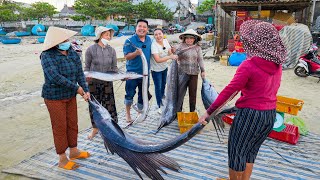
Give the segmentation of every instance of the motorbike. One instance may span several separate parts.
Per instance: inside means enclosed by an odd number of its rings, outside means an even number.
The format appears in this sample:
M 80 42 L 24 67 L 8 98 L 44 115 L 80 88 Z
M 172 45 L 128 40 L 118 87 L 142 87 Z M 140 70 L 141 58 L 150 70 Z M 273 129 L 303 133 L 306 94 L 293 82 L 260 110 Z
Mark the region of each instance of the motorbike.
M 307 54 L 304 55 L 299 58 L 299 62 L 296 66 L 294 70 L 294 72 L 297 76 L 302 77 L 306 77 L 311 76 L 319 78 L 318 84 L 320 81 L 320 57 L 317 53 L 318 47 L 317 48 L 316 44 L 312 44 Z

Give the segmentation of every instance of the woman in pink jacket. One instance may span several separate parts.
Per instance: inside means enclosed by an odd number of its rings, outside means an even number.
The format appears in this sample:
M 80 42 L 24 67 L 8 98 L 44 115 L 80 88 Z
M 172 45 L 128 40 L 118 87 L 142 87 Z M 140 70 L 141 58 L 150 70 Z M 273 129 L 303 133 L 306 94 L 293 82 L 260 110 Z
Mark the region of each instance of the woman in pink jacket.
M 241 95 L 235 104 L 238 109 L 229 133 L 228 150 L 228 154 L 229 176 L 230 180 L 249 179 L 252 172 L 254 162 L 260 147 L 272 129 L 276 115 L 276 95 L 280 86 L 282 71 L 281 64 L 285 61 L 286 50 L 280 38 L 278 31 L 269 23 L 256 20 L 250 20 L 243 23 L 240 28 L 240 33 L 242 37 L 244 48 L 248 55 L 248 59 L 243 62 L 239 67 L 234 77 L 228 85 L 223 90 L 219 95 L 217 99 L 208 109 L 204 115 L 200 117 L 199 121 L 204 124 L 206 123 L 205 119 L 217 109 L 236 94 L 241 91 Z

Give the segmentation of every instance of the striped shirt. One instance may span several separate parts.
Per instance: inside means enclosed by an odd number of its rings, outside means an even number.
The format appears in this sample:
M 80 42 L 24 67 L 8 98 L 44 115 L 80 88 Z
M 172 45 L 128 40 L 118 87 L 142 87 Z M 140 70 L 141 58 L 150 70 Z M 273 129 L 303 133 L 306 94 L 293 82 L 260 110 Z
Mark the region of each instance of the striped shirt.
M 76 96 L 79 85 L 83 88 L 85 92 L 88 92 L 88 88 L 85 81 L 85 77 L 83 73 L 82 66 L 80 58 L 76 52 L 71 48 L 68 51 L 68 56 L 61 54 L 57 49 L 53 48 L 48 50 L 41 53 L 40 57 L 45 79 L 42 90 L 42 97 L 46 99 L 53 100 L 57 100 L 68 99 Z
M 201 72 L 205 72 L 203 60 L 202 51 L 200 46 L 198 46 L 190 49 L 178 55 L 179 65 L 179 71 L 183 72 L 189 75 L 198 75 L 201 69 Z M 188 48 L 188 46 L 186 43 L 182 43 L 177 47 L 177 51 L 182 50 L 186 48 Z
M 168 52 L 171 47 L 167 40 L 165 38 L 163 41 L 163 46 L 162 46 L 155 40 L 153 40 L 151 47 L 151 55 L 158 54 L 160 58 L 162 58 L 169 55 Z M 154 71 L 158 72 L 163 71 L 167 68 L 168 68 L 168 64 L 167 62 L 157 63 L 154 58 L 155 57 L 151 56 L 150 65 L 151 63 L 151 70 Z

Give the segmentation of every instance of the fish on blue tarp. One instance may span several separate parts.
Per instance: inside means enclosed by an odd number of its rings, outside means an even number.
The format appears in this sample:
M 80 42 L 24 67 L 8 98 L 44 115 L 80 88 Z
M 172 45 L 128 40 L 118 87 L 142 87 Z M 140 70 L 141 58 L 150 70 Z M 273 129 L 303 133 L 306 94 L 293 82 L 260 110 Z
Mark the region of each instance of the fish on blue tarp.
M 164 171 L 163 167 L 177 172 L 181 169 L 178 163 L 174 160 L 162 154 L 162 153 L 167 152 L 176 148 L 180 146 L 189 140 L 197 134 L 205 125 L 198 123 L 193 126 L 190 130 L 176 137 L 166 141 L 158 143 L 145 141 L 140 140 L 122 130 L 120 126 L 114 121 L 109 113 L 102 105 L 98 103 L 94 96 L 91 96 L 91 99 L 89 100 L 89 104 L 92 110 L 93 119 L 104 141 L 104 144 L 107 150 L 109 150 L 112 154 L 116 153 L 127 162 L 130 167 L 135 171 L 138 176 L 142 179 L 139 169 L 151 179 L 163 179 L 159 171 L 165 174 L 168 174 Z

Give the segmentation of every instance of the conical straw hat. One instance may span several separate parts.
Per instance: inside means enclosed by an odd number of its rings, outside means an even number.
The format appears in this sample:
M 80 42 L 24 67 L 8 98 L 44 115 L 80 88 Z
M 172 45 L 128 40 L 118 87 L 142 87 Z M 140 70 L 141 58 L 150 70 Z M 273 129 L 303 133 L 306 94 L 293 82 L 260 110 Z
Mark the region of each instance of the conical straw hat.
M 78 33 L 76 31 L 72 31 L 67 29 L 55 27 L 51 26 L 52 27 L 49 27 L 48 31 L 47 31 L 43 47 L 43 51 L 47 50 L 59 44 L 73 36 Z
M 196 33 L 196 31 L 192 29 L 188 29 L 188 30 L 182 33 L 179 37 L 181 40 L 185 38 L 186 35 L 191 35 L 195 37 L 197 41 L 201 41 L 202 39 L 200 35 Z

